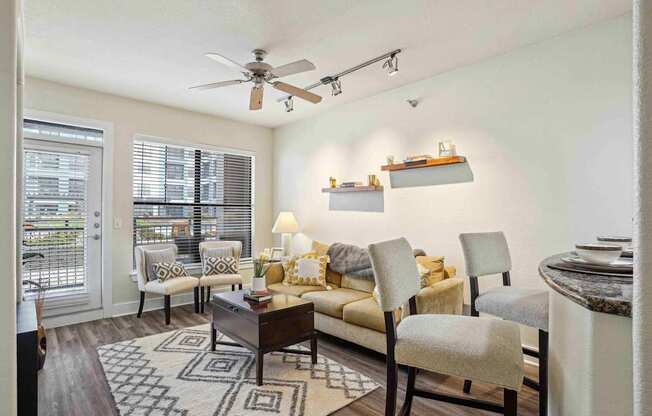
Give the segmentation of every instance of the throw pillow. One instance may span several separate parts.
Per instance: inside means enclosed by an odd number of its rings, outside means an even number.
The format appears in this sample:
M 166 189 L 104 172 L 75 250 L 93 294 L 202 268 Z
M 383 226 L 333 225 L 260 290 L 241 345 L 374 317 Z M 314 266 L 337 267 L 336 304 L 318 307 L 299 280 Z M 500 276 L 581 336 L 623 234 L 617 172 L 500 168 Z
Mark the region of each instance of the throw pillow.
M 172 247 L 169 248 L 158 250 L 144 250 L 145 266 L 145 270 L 147 279 L 151 281 L 158 279 L 154 270 L 153 265 L 157 263 L 176 263 L 176 250 Z
M 416 259 L 417 264 L 421 266 L 419 269 L 421 274 L 428 280 L 427 286 L 429 286 L 439 282 L 446 278 L 445 274 L 444 265 L 444 257 L 440 256 L 417 256 Z
M 185 268 L 183 264 L 178 262 L 174 262 L 170 263 L 162 262 L 164 263 L 157 263 L 153 264 L 153 269 L 156 276 L 161 283 L 170 279 L 181 277 L 188 276 Z
M 285 274 L 283 283 L 287 285 L 299 285 L 322 286 L 329 288 L 326 281 L 326 271 L 328 260 L 328 256 L 319 255 L 313 252 L 310 252 L 303 255 L 290 258 L 284 260 L 283 265 Z
M 328 250 L 330 246 L 321 242 L 317 240 L 313 240 L 312 245 L 311 251 L 319 255 L 327 255 Z
M 238 263 L 236 258 L 231 256 L 226 257 L 205 257 L 203 269 L 203 275 L 208 276 L 208 275 L 227 274 L 238 274 Z

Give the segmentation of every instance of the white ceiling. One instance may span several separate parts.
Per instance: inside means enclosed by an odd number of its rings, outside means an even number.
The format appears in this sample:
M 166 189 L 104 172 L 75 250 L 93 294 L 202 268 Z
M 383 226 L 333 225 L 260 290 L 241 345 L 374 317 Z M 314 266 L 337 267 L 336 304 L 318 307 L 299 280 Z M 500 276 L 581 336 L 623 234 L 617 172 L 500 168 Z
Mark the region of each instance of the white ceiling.
M 260 125 L 274 127 L 324 111 L 338 104 L 369 96 L 580 27 L 624 14 L 632 8 L 629 0 L 242 0 L 24 0 L 26 24 L 26 71 L 30 75 L 54 81 L 220 116 Z M 282 79 L 298 86 L 306 86 L 326 75 L 335 73 L 395 48 L 405 48 L 400 57 L 400 74 L 390 78 L 381 70 L 380 63 L 342 79 L 344 94 L 331 98 L 329 88 L 322 86 L 312 91 L 324 96 L 322 103 L 315 105 L 295 99 L 295 111 L 287 114 L 276 100 L 282 93 L 266 87 L 263 111 L 248 111 L 249 83 L 210 91 L 188 91 L 190 85 L 239 78 L 238 73 L 204 57 L 204 52 L 215 51 L 242 63 L 252 61 L 250 50 L 264 47 L 269 53 L 267 61 L 275 67 L 304 57 L 316 64 L 318 70 Z

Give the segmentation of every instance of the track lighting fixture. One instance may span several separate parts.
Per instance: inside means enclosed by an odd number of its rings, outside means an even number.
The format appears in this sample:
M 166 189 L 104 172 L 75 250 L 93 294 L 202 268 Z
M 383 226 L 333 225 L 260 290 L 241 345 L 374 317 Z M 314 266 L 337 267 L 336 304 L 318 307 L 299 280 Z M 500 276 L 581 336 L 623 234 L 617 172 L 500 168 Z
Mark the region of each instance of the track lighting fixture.
M 383 68 L 387 68 L 388 74 L 390 76 L 394 76 L 398 71 L 398 58 L 396 54 L 392 54 L 385 62 L 384 61 Z
M 336 96 L 342 93 L 341 82 L 339 79 L 336 79 L 332 81 L 330 85 L 331 85 L 332 90 L 331 92 L 332 96 Z
M 284 101 L 285 106 L 285 110 L 286 112 L 290 112 L 293 111 L 293 98 L 294 97 L 290 96 Z
M 400 49 L 396 49 L 364 62 L 333 75 L 323 77 L 318 81 L 303 88 L 304 91 L 309 91 L 323 85 L 323 86 L 330 85 L 331 87 L 331 94 L 334 96 L 338 95 L 342 93 L 341 77 L 345 76 L 376 63 L 384 62 L 382 67 L 387 70 L 389 76 L 395 75 L 398 71 L 398 59 L 397 55 L 403 51 Z M 287 101 L 290 96 L 285 96 L 277 99 L 278 102 L 284 101 L 286 106 L 286 111 L 292 111 L 291 106 Z

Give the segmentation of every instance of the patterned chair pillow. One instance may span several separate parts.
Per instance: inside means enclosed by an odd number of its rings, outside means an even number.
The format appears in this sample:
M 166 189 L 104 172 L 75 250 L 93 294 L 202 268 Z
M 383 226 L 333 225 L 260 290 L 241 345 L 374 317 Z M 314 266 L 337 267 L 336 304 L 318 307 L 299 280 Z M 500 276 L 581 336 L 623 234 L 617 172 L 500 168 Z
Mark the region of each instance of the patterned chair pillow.
M 229 274 L 238 274 L 238 262 L 236 258 L 231 256 L 223 257 L 214 257 L 210 256 L 205 258 L 203 268 L 203 275 L 208 276 L 208 275 Z
M 158 281 L 163 282 L 175 278 L 188 276 L 187 272 L 183 264 L 178 262 L 163 262 L 153 264 L 152 268 Z
M 144 250 L 145 264 L 146 274 L 147 280 L 152 281 L 158 280 L 158 279 L 154 270 L 154 265 L 158 263 L 176 263 L 176 252 L 174 248 L 170 247 L 165 249 L 157 250 Z

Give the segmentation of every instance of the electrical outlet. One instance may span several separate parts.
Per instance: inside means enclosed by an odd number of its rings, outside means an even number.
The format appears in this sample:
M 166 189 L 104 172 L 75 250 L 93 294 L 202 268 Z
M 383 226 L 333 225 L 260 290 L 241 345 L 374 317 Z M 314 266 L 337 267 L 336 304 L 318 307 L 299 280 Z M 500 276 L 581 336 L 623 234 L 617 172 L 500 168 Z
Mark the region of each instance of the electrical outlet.
M 122 223 L 121 218 L 116 216 L 115 218 L 114 216 L 114 220 L 113 227 L 115 229 L 121 229 L 122 227 Z

